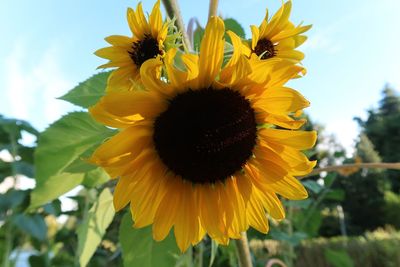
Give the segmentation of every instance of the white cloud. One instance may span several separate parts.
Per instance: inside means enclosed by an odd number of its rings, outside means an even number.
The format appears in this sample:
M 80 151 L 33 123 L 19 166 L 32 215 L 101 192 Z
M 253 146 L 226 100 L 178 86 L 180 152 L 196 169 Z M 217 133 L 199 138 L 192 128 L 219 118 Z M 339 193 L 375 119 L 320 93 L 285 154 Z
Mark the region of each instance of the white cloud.
M 71 105 L 62 101 L 55 99 L 72 88 L 73 83 L 68 80 L 61 67 L 61 50 L 57 45 L 53 45 L 37 55 L 32 56 L 27 45 L 19 41 L 6 59 L 5 82 L 6 93 L 5 94 L 6 99 L 1 100 L 6 102 L 10 109 L 0 112 L 6 115 L 26 120 L 34 124 L 33 125 L 42 129 L 68 111 L 71 110 Z

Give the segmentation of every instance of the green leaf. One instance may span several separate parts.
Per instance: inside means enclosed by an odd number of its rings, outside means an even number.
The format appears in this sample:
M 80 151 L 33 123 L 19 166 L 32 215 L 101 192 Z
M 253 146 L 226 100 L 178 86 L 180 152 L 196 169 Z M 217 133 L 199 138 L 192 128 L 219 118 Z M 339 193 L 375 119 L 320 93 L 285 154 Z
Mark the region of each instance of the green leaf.
M 100 98 L 104 95 L 108 77 L 111 72 L 103 72 L 96 74 L 80 84 L 63 96 L 59 98 L 66 101 L 76 105 L 84 108 L 88 108 L 98 102 Z
M 89 212 L 85 221 L 79 226 L 77 231 L 78 235 L 78 250 L 80 266 L 85 267 L 95 252 L 103 237 L 108 227 L 112 221 L 115 213 L 113 205 L 113 197 L 109 189 L 105 188 L 100 194 L 97 201 L 93 205 Z
M 240 37 L 243 39 L 245 39 L 245 32 L 243 28 L 235 19 L 231 18 L 228 18 L 224 20 L 225 28 L 226 31 L 230 31 L 229 30 L 235 33 Z M 229 42 L 231 43 L 230 39 L 228 35 L 225 35 L 225 39 Z
M 31 201 L 29 209 L 31 210 L 42 205 L 47 203 L 55 199 L 71 190 L 80 184 L 81 184 L 84 178 L 84 174 L 82 173 L 73 174 L 69 173 L 64 173 L 56 175 L 50 177 L 46 180 L 37 185 L 33 190 L 31 194 Z
M 82 154 L 64 169 L 64 172 L 77 173 L 85 172 L 84 173 L 97 169 L 97 166 L 88 162 L 82 159 L 86 159 L 90 157 L 94 152 L 97 148 L 97 146 L 93 146 Z
M 212 238 L 211 243 L 211 254 L 210 258 L 209 267 L 211 267 L 214 262 L 218 249 L 218 245 Z
M 36 174 L 37 186 L 39 187 L 50 177 L 61 173 L 69 165 L 76 160 L 86 151 L 90 148 L 100 143 L 106 138 L 111 135 L 113 131 L 94 121 L 87 112 L 75 112 L 66 115 L 53 124 L 42 133 L 39 138 L 38 146 L 35 152 Z M 59 186 L 62 186 L 61 181 Z
M 13 218 L 13 222 L 15 226 L 16 226 L 22 231 L 36 238 L 41 241 L 45 240 L 47 236 L 47 226 L 43 218 L 43 217 L 38 214 L 30 215 L 23 214 L 19 214 L 14 217 Z
M 302 200 L 288 200 L 284 201 L 283 200 L 284 206 L 289 207 L 293 207 L 297 208 L 306 209 L 311 205 L 312 201 L 311 199 L 306 199 Z
M 315 181 L 311 180 L 305 180 L 307 181 L 302 181 L 302 184 L 308 189 L 317 194 L 324 188 Z
M 278 230 L 274 230 L 270 232 L 271 237 L 276 240 L 280 240 L 285 241 L 295 246 L 299 245 L 301 241 L 305 239 L 308 235 L 306 233 L 300 232 L 296 232 L 292 235 L 290 235 L 285 232 L 283 232 Z
M 200 49 L 201 42 L 203 38 L 205 31 L 206 30 L 199 25 L 198 26 L 194 32 L 193 35 L 193 45 L 194 51 L 199 51 Z
M 331 187 L 335 180 L 337 176 L 337 173 L 329 173 L 324 179 L 324 183 L 326 187 Z
M 322 223 L 322 217 L 320 211 L 317 209 L 313 209 L 309 212 L 303 213 L 298 214 L 297 216 L 304 220 L 302 220 L 302 224 L 303 228 L 301 229 L 300 230 L 306 233 L 311 237 L 317 236 L 319 230 Z
M 45 267 L 50 266 L 49 264 L 48 257 L 45 256 L 47 255 L 31 255 L 28 260 L 29 262 L 30 267 Z
M 329 263 L 335 267 L 353 267 L 354 265 L 353 261 L 350 257 L 347 252 L 343 250 L 339 250 L 325 249 L 324 251 L 324 255 L 326 259 Z
M 83 185 L 90 188 L 95 187 L 104 183 L 110 180 L 110 176 L 100 167 L 97 168 L 86 173 L 83 181 L 82 184 Z
M 167 238 L 160 242 L 154 241 L 152 237 L 152 228 L 149 226 L 144 228 L 136 229 L 132 227 L 133 224 L 130 213 L 126 213 L 123 218 L 120 226 L 119 239 L 121 244 L 124 266 L 158 267 L 161 266 L 165 267 L 174 266 L 180 253 L 171 232 Z
M 0 194 L 0 211 L 7 211 L 8 209 L 12 209 L 19 205 L 23 203 L 28 194 L 27 191 L 11 189 L 4 194 Z
M 331 190 L 326 193 L 324 198 L 329 200 L 342 201 L 345 199 L 345 194 L 344 190 L 338 189 L 334 189 L 336 190 Z

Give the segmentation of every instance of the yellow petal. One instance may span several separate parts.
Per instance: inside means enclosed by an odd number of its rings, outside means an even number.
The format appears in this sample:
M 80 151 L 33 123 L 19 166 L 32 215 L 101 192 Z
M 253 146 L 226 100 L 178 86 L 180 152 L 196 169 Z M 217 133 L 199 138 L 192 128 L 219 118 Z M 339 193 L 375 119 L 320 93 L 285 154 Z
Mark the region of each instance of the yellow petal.
M 137 115 L 122 117 L 115 116 L 111 114 L 102 108 L 101 105 L 95 105 L 89 109 L 90 114 L 99 122 L 100 122 L 108 126 L 116 128 L 126 128 L 134 124 L 134 123 L 143 119 L 143 117 L 138 114 Z
M 289 30 L 285 30 L 280 32 L 276 35 L 271 38 L 271 40 L 273 43 L 278 42 L 284 39 L 292 37 L 298 35 L 307 31 L 313 26 L 311 25 L 306 25 L 308 26 L 303 26 L 297 27 L 294 29 Z
M 259 129 L 259 136 L 267 143 L 274 143 L 289 146 L 297 149 L 302 150 L 308 149 L 313 147 L 316 141 L 317 136 L 316 131 L 295 131 L 275 129 L 269 128 Z
M 207 185 L 201 185 L 199 189 L 199 194 L 200 216 L 202 225 L 210 236 L 214 238 L 215 237 L 223 235 L 227 232 L 226 227 L 223 220 L 223 207 L 221 207 L 219 199 L 220 199 L 219 191 L 216 187 L 212 188 L 211 185 L 205 184 Z
M 174 226 L 174 232 L 178 247 L 183 253 L 189 247 L 192 242 L 196 237 L 198 232 L 198 217 L 194 197 L 194 191 L 191 184 L 186 182 L 182 182 L 182 186 L 180 192 L 182 195 L 182 200 L 179 205 L 176 217 L 176 222 Z
M 158 58 L 150 59 L 144 62 L 140 69 L 141 80 L 142 80 L 144 86 L 148 91 L 153 92 L 166 96 L 170 96 L 173 92 L 169 86 L 164 82 L 160 80 L 161 74 L 161 70 L 163 63 L 159 56 Z
M 302 184 L 285 170 L 271 161 L 265 159 L 259 158 L 256 160 L 251 160 L 251 164 L 249 164 L 249 169 L 246 169 L 249 175 L 251 175 L 254 180 L 254 182 L 258 188 L 262 188 L 266 190 L 270 190 L 277 193 L 282 196 L 289 199 L 298 200 L 307 198 L 308 194 Z
M 264 233 L 268 233 L 269 227 L 268 220 L 265 212 L 259 199 L 257 199 L 257 194 L 252 194 L 252 196 L 247 207 L 247 218 L 250 226 L 251 226 L 260 232 Z
M 218 17 L 212 17 L 209 21 L 206 27 L 205 32 L 203 39 L 201 43 L 199 61 L 199 65 L 198 88 L 193 89 L 207 88 L 211 86 L 218 74 L 221 68 L 223 60 L 224 46 L 224 30 L 225 30 L 223 21 Z
M 147 92 L 143 91 L 123 91 L 121 92 L 110 92 L 99 101 L 97 105 L 99 105 L 103 108 L 108 112 L 116 116 L 123 117 L 130 116 L 138 114 L 145 118 L 153 118 L 158 115 L 167 108 L 167 102 L 160 96 L 154 93 Z
M 199 59 L 198 55 L 192 54 L 183 54 L 181 57 L 182 60 L 186 68 L 187 72 L 187 79 L 190 80 L 194 79 L 198 77 L 199 71 L 198 63 Z
M 120 47 L 131 48 L 134 40 L 131 38 L 126 36 L 118 35 L 113 35 L 105 38 L 105 40 L 109 43 L 114 46 Z
M 252 39 L 251 49 L 254 50 L 257 45 L 257 44 L 259 40 L 260 35 L 259 28 L 255 27 L 257 26 L 251 25 Z
M 160 8 L 160 1 L 158 0 L 155 4 L 149 17 L 149 21 L 151 30 L 151 35 L 152 33 L 153 38 L 157 39 L 158 35 L 158 34 L 162 29 L 162 18 Z
M 165 176 L 166 172 L 166 167 L 163 165 L 155 165 L 155 167 L 151 168 L 147 174 L 140 180 L 138 182 L 133 193 L 133 197 L 131 201 L 131 209 L 132 213 L 136 215 L 134 227 L 141 228 L 149 225 L 153 223 L 156 212 L 166 192 L 166 186 L 168 182 Z M 142 185 L 143 183 L 143 187 L 139 187 Z
M 259 198 L 263 206 L 271 216 L 273 218 L 277 220 L 280 220 L 285 218 L 285 212 L 284 208 L 282 204 L 275 193 L 269 190 L 266 190 L 266 186 L 262 188 L 258 188 L 261 190 L 256 189 L 259 196 Z
M 182 202 L 182 192 L 179 191 L 179 186 L 178 182 L 180 183 L 177 178 L 169 176 L 169 185 L 167 191 L 162 200 L 156 212 L 153 225 L 152 227 L 153 231 L 153 238 L 158 241 L 163 240 L 168 234 L 176 219 L 176 215 L 179 207 L 179 203 Z
M 269 24 L 269 26 L 265 33 L 266 37 L 271 40 L 271 36 L 272 37 L 277 34 L 284 29 L 289 22 L 289 18 L 291 11 L 291 5 L 292 7 L 291 1 L 288 1 L 282 6 L 272 18 Z
M 130 157 L 139 155 L 139 152 L 149 145 L 151 141 L 151 133 L 152 129 L 149 125 L 145 125 L 138 122 L 132 126 L 123 130 L 104 143 L 98 147 L 91 157 L 90 160 L 98 165 L 105 166 L 109 165 L 118 161 L 124 159 L 124 157 Z
M 114 191 L 113 203 L 114 205 L 115 210 L 118 211 L 124 208 L 129 202 L 131 198 L 131 194 L 132 188 L 135 184 L 129 176 L 124 176 L 119 179 Z
M 290 112 L 295 112 L 298 110 L 308 107 L 310 103 L 298 92 L 290 88 L 284 87 L 279 87 L 275 88 L 271 88 L 262 93 L 259 97 L 255 98 L 253 105 L 259 108 L 264 110 L 269 113 L 284 115 Z
M 278 50 L 277 52 L 277 56 L 281 58 L 290 59 L 297 61 L 300 61 L 304 59 L 304 54 L 302 52 L 295 50 L 290 50 L 286 51 Z
M 136 16 L 135 11 L 130 8 L 128 8 L 127 11 L 127 19 L 129 27 L 131 31 L 135 38 L 142 39 L 144 36 L 144 28 L 138 20 Z M 139 3 L 138 8 L 140 4 L 141 6 L 141 3 Z
M 257 123 L 262 124 L 269 123 L 267 124 L 272 124 L 288 129 L 298 129 L 302 126 L 303 126 L 306 121 L 305 119 L 298 119 L 296 120 L 286 115 L 282 115 L 270 114 L 264 111 L 257 108 L 256 113 L 256 117 Z
M 139 72 L 134 64 L 130 64 L 126 67 L 122 67 L 113 71 L 110 75 L 108 79 L 108 85 L 106 91 L 127 91 L 132 89 L 140 77 Z
M 165 67 L 167 71 L 168 76 L 168 80 L 170 81 L 172 87 L 177 88 L 182 88 L 182 84 L 186 82 L 187 78 L 187 73 L 179 70 L 174 66 L 174 59 L 177 52 L 177 48 L 171 48 L 166 54 L 165 58 L 164 59 L 165 63 Z

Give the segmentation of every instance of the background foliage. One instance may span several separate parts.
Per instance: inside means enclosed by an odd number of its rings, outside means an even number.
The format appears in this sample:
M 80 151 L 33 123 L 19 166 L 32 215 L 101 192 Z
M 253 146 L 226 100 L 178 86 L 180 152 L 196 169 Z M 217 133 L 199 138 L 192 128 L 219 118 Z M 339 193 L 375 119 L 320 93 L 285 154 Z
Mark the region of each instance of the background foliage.
M 31 267 L 82 266 L 238 266 L 235 247 L 231 244 L 226 247 L 218 246 L 208 238 L 184 254 L 180 254 L 172 235 L 162 242 L 155 242 L 150 235 L 151 228 L 133 229 L 129 210 L 115 214 L 112 203 L 112 193 L 115 183 L 102 169 L 89 164 L 86 160 L 98 145 L 114 134 L 115 130 L 100 125 L 89 116 L 86 109 L 98 101 L 104 92 L 109 72 L 101 72 L 91 77 L 60 98 L 74 104 L 82 110 L 68 114 L 48 127 L 44 132 L 38 133 L 28 122 L 0 117 L 0 182 L 8 188 L 0 196 L 0 260 L 5 267 L 13 266 L 25 256 Z M 287 211 L 287 218 L 281 222 L 270 221 L 271 229 L 267 236 L 250 229 L 248 233 L 250 240 L 255 266 L 264 266 L 270 258 L 280 258 L 288 266 L 322 266 L 400 266 L 399 255 L 395 248 L 399 246 L 400 208 L 400 185 L 399 172 L 391 171 L 350 169 L 343 172 L 311 177 L 302 180 L 310 195 L 309 199 L 301 201 L 284 201 Z M 320 166 L 356 162 L 400 162 L 400 98 L 392 88 L 386 86 L 376 108 L 369 110 L 366 120 L 357 118 L 361 131 L 353 156 L 348 156 L 342 146 L 331 136 L 326 135 L 322 126 L 315 123 L 309 118 L 305 130 L 315 129 L 319 131 L 318 147 L 306 152 L 310 158 L 318 160 Z M 243 36 L 243 28 L 233 19 L 224 19 L 228 28 Z M 73 189 L 78 193 L 69 197 L 73 207 L 64 207 L 59 198 Z M 199 24 L 193 34 L 194 47 L 197 47 L 205 31 Z M 26 181 L 35 181 L 34 189 L 26 189 Z M 27 135 L 36 140 L 28 145 L 24 143 Z M 227 59 L 232 50 L 228 44 L 225 50 Z

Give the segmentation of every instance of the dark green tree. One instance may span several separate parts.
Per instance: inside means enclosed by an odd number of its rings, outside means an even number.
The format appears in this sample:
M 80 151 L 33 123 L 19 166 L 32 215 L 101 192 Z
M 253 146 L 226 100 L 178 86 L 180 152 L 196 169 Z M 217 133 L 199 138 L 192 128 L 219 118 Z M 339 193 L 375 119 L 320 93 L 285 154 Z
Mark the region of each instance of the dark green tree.
M 345 197 L 341 204 L 344 210 L 346 217 L 348 234 L 361 234 L 367 230 L 372 230 L 385 224 L 384 215 L 384 205 L 385 201 L 384 196 L 386 181 L 385 173 L 380 170 L 366 169 L 362 169 L 347 176 L 339 175 L 335 182 L 334 187 L 342 189 L 345 193 Z M 381 160 L 372 143 L 365 134 L 361 134 L 356 145 L 355 158 L 359 158 L 363 162 L 380 162 Z M 355 160 L 348 160 L 349 163 Z
M 400 98 L 394 89 L 393 89 L 388 85 L 386 85 L 382 93 L 383 97 L 379 102 L 378 108 L 369 110 L 367 119 L 364 121 L 359 118 L 356 118 L 361 127 L 361 132 L 369 138 L 380 156 L 383 162 L 400 162 Z M 400 191 L 400 175 L 398 171 L 387 171 L 388 177 L 393 191 L 398 192 Z

